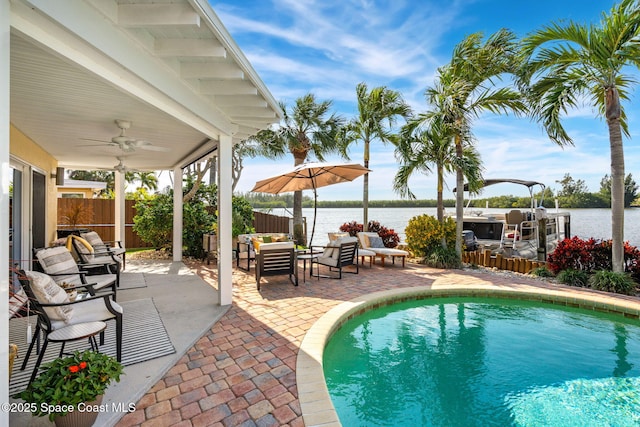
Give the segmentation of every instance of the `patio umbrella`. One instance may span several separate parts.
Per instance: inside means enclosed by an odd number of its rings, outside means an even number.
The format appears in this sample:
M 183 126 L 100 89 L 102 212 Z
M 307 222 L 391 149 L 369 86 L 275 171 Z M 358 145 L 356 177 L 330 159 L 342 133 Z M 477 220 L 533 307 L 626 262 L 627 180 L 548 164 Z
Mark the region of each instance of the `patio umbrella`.
M 298 166 L 292 170 L 286 173 L 262 180 L 257 182 L 252 191 L 276 194 L 301 190 L 310 189 L 314 190 L 314 216 L 311 236 L 309 246 L 311 246 L 315 230 L 317 206 L 317 188 L 332 185 L 337 183 L 350 181 L 371 171 L 359 164 L 306 163 Z

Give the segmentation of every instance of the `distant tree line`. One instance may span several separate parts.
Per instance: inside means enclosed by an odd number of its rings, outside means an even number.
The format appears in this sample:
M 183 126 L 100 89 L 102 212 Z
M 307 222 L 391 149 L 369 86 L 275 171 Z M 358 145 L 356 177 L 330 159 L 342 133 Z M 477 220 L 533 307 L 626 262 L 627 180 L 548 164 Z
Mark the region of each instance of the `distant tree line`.
M 561 186 L 556 195 L 550 188 L 546 188 L 543 200 L 544 208 L 554 208 L 556 198 L 561 208 L 611 208 L 611 180 L 608 174 L 601 179 L 599 192 L 589 192 L 584 180 L 571 178 L 570 174 L 565 174 L 562 180 L 556 181 Z M 249 192 L 241 196 L 247 199 L 254 209 L 292 208 L 293 204 L 293 194 L 274 195 Z M 470 206 L 482 208 L 488 206 L 492 208 L 530 208 L 530 198 L 510 195 L 502 195 L 488 198 L 474 198 Z M 381 208 L 388 207 L 392 208 L 415 207 L 437 208 L 437 200 L 421 199 L 403 199 L 399 200 L 369 200 L 369 207 Z M 625 194 L 624 201 L 625 207 L 640 205 L 638 198 L 639 187 L 630 173 L 625 177 Z M 361 208 L 364 203 L 360 200 L 339 200 L 337 201 L 317 201 L 317 208 Z M 313 198 L 309 196 L 303 196 L 302 206 L 306 208 L 313 208 Z M 446 199 L 442 201 L 444 207 L 451 208 L 455 207 L 455 199 Z M 535 195 L 537 200 L 541 199 L 542 194 L 540 192 Z

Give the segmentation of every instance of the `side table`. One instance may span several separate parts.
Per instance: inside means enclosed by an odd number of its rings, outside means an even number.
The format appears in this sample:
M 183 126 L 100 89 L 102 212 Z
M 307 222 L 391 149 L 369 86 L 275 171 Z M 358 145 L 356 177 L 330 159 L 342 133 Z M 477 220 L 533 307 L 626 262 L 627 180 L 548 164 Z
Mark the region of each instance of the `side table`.
M 101 321 L 89 322 L 74 324 L 55 330 L 47 335 L 44 343 L 37 360 L 29 382 L 30 383 L 34 380 L 36 376 L 46 350 L 48 342 L 62 342 L 59 357 L 61 357 L 64 353 L 65 342 L 74 341 L 88 338 L 92 351 L 98 351 L 98 345 L 95 336 L 106 329 L 106 323 Z
M 303 278 L 305 277 L 306 271 L 306 265 L 308 259 L 310 262 L 314 259 L 318 258 L 321 254 L 321 252 L 310 253 L 302 252 L 301 253 L 297 255 L 297 259 L 303 261 Z M 310 270 L 310 275 L 311 273 L 311 268 Z

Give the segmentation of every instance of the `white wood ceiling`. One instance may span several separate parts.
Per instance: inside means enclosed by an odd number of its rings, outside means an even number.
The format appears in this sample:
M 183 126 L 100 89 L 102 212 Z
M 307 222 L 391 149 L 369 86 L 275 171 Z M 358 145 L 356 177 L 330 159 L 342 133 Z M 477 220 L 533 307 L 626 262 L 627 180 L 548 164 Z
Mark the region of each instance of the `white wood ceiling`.
M 11 72 L 11 123 L 58 159 L 61 165 L 70 168 L 107 168 L 117 164 L 115 156 L 124 156 L 126 166 L 146 170 L 171 169 L 198 154 L 211 149 L 219 132 L 231 133 L 235 143 L 279 120 L 281 113 L 276 102 L 218 19 L 204 0 L 86 0 L 80 4 L 64 0 L 49 3 L 45 0 L 16 0 L 12 5 Z M 131 153 L 125 153 L 115 145 L 88 140 L 109 141 L 120 132 L 115 123 L 116 118 L 133 122 L 126 135 L 169 149 L 165 152 L 137 149 Z

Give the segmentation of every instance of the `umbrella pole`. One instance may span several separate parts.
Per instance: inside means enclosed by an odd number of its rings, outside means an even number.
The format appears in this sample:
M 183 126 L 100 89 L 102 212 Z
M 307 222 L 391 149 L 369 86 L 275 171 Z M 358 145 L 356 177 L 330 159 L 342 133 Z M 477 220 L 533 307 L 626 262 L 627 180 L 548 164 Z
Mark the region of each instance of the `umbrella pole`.
M 317 212 L 317 190 L 314 182 L 314 189 L 313 187 L 314 195 L 314 213 L 311 236 L 308 247 L 311 248 L 314 235 L 315 231 L 316 220 Z

